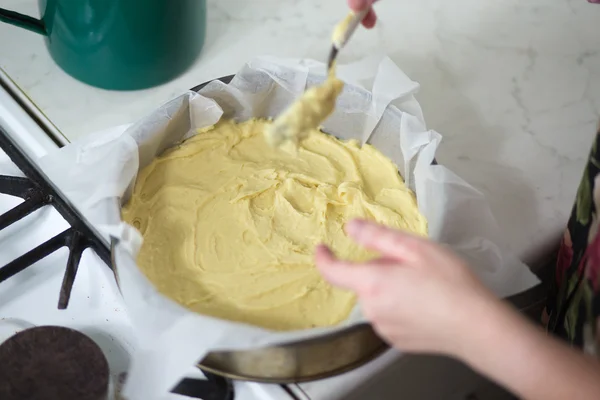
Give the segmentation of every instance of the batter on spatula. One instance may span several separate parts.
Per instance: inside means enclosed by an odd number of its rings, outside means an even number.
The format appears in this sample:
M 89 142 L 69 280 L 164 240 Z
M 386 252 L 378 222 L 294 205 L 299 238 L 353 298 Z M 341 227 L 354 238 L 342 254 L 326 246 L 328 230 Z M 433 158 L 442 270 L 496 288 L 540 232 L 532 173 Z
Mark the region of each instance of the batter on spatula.
M 290 153 L 295 153 L 299 143 L 307 137 L 311 131 L 318 129 L 325 119 L 331 115 L 334 110 L 337 98 L 341 92 L 345 84 L 335 76 L 335 67 L 329 71 L 328 77 L 323 84 L 309 88 L 286 111 L 276 118 L 272 125 L 267 126 L 264 133 L 268 143 L 274 147 L 281 148 Z
M 335 60 L 339 50 L 345 45 L 360 22 L 366 16 L 368 9 L 358 13 L 350 12 L 335 28 L 332 35 L 332 47 L 327 66 L 329 75 L 323 84 L 309 88 L 283 113 L 275 119 L 274 123 L 265 130 L 265 136 L 269 144 L 274 147 L 281 148 L 291 153 L 295 153 L 298 148 L 298 144 L 307 137 L 310 131 L 318 129 L 325 120 L 333 113 L 337 99 L 343 88 L 343 82 L 336 77 L 335 70 Z

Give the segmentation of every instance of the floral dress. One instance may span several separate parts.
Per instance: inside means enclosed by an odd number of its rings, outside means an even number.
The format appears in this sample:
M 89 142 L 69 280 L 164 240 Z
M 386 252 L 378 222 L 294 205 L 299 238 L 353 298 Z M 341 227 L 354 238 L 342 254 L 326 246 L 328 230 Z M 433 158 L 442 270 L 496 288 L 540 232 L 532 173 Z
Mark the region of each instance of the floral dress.
M 582 347 L 587 354 L 600 355 L 600 238 L 599 232 L 600 208 L 600 127 L 595 139 L 578 190 L 575 204 L 562 240 L 556 264 L 555 275 L 552 280 L 546 310 L 549 315 L 548 330 L 565 339 L 575 346 Z

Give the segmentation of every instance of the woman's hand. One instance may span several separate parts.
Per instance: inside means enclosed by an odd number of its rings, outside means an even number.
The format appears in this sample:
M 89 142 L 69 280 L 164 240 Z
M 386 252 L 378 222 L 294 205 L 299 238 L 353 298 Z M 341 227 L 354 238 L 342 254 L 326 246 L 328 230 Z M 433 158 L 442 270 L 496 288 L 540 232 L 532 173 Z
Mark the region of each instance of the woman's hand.
M 325 278 L 333 284 L 357 292 L 364 313 L 382 337 L 399 349 L 414 352 L 441 353 L 459 358 L 483 374 L 506 387 L 522 398 L 535 400 L 600 399 L 600 363 L 592 357 L 588 357 L 544 334 L 542 330 L 529 323 L 513 309 L 494 297 L 471 273 L 464 263 L 447 249 L 421 238 L 363 221 L 354 221 L 346 225 L 348 234 L 360 244 L 381 254 L 381 258 L 370 262 L 354 264 L 336 259 L 326 247 L 318 247 L 316 257 L 317 265 Z
M 449 250 L 428 240 L 383 227 L 370 222 L 356 220 L 347 224 L 346 231 L 357 243 L 381 254 L 381 259 L 363 263 L 351 263 L 337 259 L 326 246 L 317 248 L 316 263 L 323 276 L 332 284 L 354 291 L 358 295 L 364 314 L 372 323 L 375 330 L 392 345 L 404 351 L 438 353 L 460 357 L 471 332 L 477 325 L 477 316 L 488 312 L 500 302 L 478 280 L 469 270 L 465 263 Z
M 362 23 L 365 27 L 370 29 L 375 25 L 377 18 L 375 13 L 371 5 L 378 0 L 348 0 L 348 4 L 351 9 L 356 12 L 360 12 L 369 6 L 370 10 L 363 20 Z

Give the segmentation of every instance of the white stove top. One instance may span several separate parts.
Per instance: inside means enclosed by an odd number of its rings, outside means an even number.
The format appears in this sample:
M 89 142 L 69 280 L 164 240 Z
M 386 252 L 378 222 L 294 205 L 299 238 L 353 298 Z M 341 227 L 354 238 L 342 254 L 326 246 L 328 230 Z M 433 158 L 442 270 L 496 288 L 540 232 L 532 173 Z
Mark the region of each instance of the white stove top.
M 113 379 L 128 368 L 130 354 L 135 347 L 135 337 L 112 272 L 91 249 L 84 252 L 75 280 L 68 309 L 57 310 L 58 296 L 65 269 L 68 252 L 63 248 L 0 284 L 0 342 L 20 326 L 35 325 L 60 325 L 77 329 L 90 337 L 100 346 L 107 358 Z M 462 399 L 462 393 L 469 392 L 478 378 L 463 366 L 455 362 L 421 357 L 405 357 L 391 350 L 365 366 L 334 378 L 297 385 L 286 386 L 239 382 L 235 382 L 235 400 L 322 400 L 348 398 L 361 399 Z M 67 142 L 0 69 L 0 125 L 33 157 L 39 157 Z M 0 232 L 0 267 L 66 229 L 68 225 L 61 215 L 50 206 L 46 206 Z M 24 176 L 1 150 L 0 153 L 0 175 Z M 21 201 L 13 197 L 0 194 L 0 215 Z M 191 366 L 189 376 L 196 377 L 201 373 Z M 187 397 L 172 395 L 173 400 Z

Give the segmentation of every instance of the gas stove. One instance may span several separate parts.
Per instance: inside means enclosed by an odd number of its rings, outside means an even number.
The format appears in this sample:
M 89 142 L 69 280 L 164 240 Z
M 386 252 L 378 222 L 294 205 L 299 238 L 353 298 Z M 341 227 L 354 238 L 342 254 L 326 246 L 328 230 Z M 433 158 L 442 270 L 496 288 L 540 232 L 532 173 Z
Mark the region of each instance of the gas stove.
M 45 176 L 37 161 L 41 157 L 69 142 L 6 74 L 0 69 L 0 202 L 0 344 L 17 332 L 31 327 L 52 325 L 72 328 L 93 340 L 107 360 L 111 385 L 110 393 L 116 392 L 126 373 L 136 343 L 135 336 L 110 265 L 109 243 L 86 220 Z M 205 374 L 190 366 L 190 375 L 176 386 L 168 399 L 202 398 L 206 400 L 322 400 L 347 398 L 356 399 L 460 399 L 473 398 L 473 391 L 483 380 L 459 362 L 442 358 L 404 356 L 392 349 L 364 366 L 334 378 L 294 385 L 277 385 L 235 381 Z

